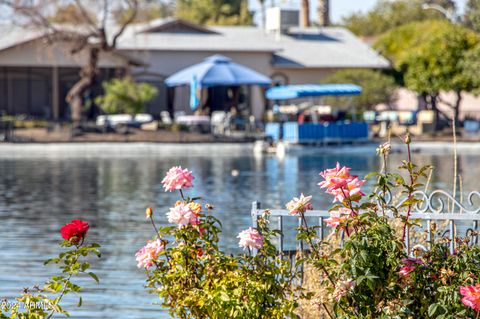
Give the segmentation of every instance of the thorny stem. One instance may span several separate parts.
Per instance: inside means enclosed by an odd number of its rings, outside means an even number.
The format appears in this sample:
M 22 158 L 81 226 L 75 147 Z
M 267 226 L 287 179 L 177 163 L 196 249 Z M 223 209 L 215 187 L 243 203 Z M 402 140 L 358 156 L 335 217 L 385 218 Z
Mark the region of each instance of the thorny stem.
M 353 206 L 353 204 L 350 198 L 346 196 L 345 190 L 344 190 L 343 187 L 340 188 L 345 199 L 347 199 L 347 208 L 349 208 L 353 214 L 358 215 L 358 212 L 355 212 Z M 348 230 L 348 224 L 347 222 L 346 232 L 348 237 L 350 236 L 350 234 Z M 356 231 L 358 230 L 356 226 L 354 226 Z
M 65 296 L 66 292 L 67 286 L 65 283 L 64 286 L 59 296 L 56 300 L 56 304 L 60 303 L 61 299 Z M 64 282 L 64 283 L 69 282 L 73 275 L 73 273 L 70 273 Z M 55 312 L 55 311 L 53 308 L 51 312 L 46 319 L 48 319 L 52 318 L 52 317 Z M 85 238 L 82 238 L 82 242 L 79 244 L 75 246 L 77 250 L 83 245 L 84 239 Z M 78 260 L 80 256 L 78 254 L 73 262 L 74 264 L 77 263 Z
M 162 241 L 165 247 L 165 241 L 161 239 L 160 233 L 154 221 L 153 216 L 151 216 L 149 217 L 152 225 L 154 229 L 155 230 L 158 237 L 158 239 Z M 170 259 L 167 253 L 165 255 L 167 259 L 167 261 L 170 265 Z
M 407 214 L 403 230 L 402 241 L 404 243 L 405 243 L 406 231 L 407 231 L 408 223 L 411 213 L 412 205 L 411 201 L 413 196 L 413 189 L 412 189 L 414 182 L 412 172 L 410 168 L 408 166 L 408 170 L 410 179 L 410 187 L 408 191 L 408 199 L 409 203 L 408 207 Z M 406 142 L 407 146 L 408 161 L 409 165 L 412 163 L 411 153 L 410 142 Z
M 350 197 L 347 196 L 344 189 L 343 188 L 342 186 L 341 188 L 340 188 L 344 197 L 347 201 L 347 208 L 348 208 L 353 212 L 351 213 L 356 213 L 354 214 L 358 215 L 358 212 L 355 212 L 354 207 L 353 209 L 353 204 L 350 198 Z
M 312 250 L 315 254 L 315 256 L 320 257 L 320 255 L 318 251 L 314 245 L 310 237 L 311 236 L 307 236 L 307 240 Z M 336 287 L 335 282 L 334 282 L 326 268 L 322 265 L 320 265 L 321 270 L 324 272 L 327 277 L 327 278 L 333 286 L 334 287 Z M 303 212 L 300 213 L 300 214 L 302 221 L 302 227 L 306 230 L 308 230 L 308 225 L 305 216 Z
M 153 227 L 156 232 L 157 235 L 160 240 L 161 238 L 158 228 L 156 226 L 152 216 L 148 217 L 150 218 L 151 223 Z
M 324 308 L 327 313 L 329 317 L 333 319 L 334 318 L 324 303 L 322 303 L 323 308 Z
M 383 162 L 382 173 L 385 175 L 387 175 L 387 156 L 386 152 L 384 152 L 383 157 Z M 387 191 L 387 187 L 385 183 L 383 186 L 382 192 L 383 191 L 382 196 L 384 199 Z M 382 209 L 382 215 L 385 216 L 385 205 L 383 202 L 381 207 Z

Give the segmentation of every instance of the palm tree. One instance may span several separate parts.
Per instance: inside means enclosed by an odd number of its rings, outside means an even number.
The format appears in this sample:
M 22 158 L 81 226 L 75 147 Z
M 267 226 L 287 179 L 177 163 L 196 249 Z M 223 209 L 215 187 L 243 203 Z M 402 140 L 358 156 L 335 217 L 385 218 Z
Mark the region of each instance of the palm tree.
M 301 27 L 305 28 L 310 26 L 310 16 L 309 18 L 310 13 L 309 0 L 302 0 L 301 3 Z

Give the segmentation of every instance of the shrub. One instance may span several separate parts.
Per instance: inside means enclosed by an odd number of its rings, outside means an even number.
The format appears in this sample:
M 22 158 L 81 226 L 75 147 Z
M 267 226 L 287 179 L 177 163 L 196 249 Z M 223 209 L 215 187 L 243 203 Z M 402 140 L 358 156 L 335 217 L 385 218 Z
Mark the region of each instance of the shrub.
M 147 216 L 156 231 L 156 237 L 136 253 L 138 266 L 147 270 L 147 286 L 151 292 L 159 296 L 164 307 L 168 308 L 171 315 L 181 318 L 282 318 L 292 315 L 297 305 L 295 301 L 295 292 L 292 283 L 297 277 L 297 272 L 291 270 L 292 266 L 290 262 L 280 257 L 271 241 L 279 233 L 268 228 L 268 211 L 258 221 L 258 228 L 249 228 L 239 234 L 239 245 L 244 248 L 244 253 L 239 255 L 229 255 L 221 251 L 218 246 L 218 236 L 221 231 L 221 223 L 211 214 L 213 207 L 207 204 L 205 209 L 199 203 L 200 198 L 184 197 L 183 190 L 192 186 L 193 176 L 189 171 L 180 167 L 173 167 L 163 181 L 166 191 L 179 190 L 181 198 L 167 214 L 168 219 L 174 226 L 157 228 L 155 224 L 153 210 L 147 208 Z
M 469 245 L 468 239 L 457 238 L 454 253 L 450 251 L 450 240 L 437 233 L 425 244 L 429 249 L 416 249 L 406 254 L 406 240 L 410 229 L 420 225 L 418 221 L 412 219 L 412 210 L 422 202 L 416 195 L 431 166 L 419 167 L 413 163 L 410 148 L 410 136 L 405 136 L 408 157 L 399 168 L 399 172 L 388 172 L 386 162 L 391 147 L 389 143 L 382 144 L 377 151 L 385 161 L 380 172 L 369 174 L 366 178 L 377 180 L 373 190 L 368 197 L 362 191 L 365 180 L 350 173 L 351 169 L 339 164 L 320 173 L 324 180 L 318 185 L 334 198 L 334 204 L 325 222 L 333 231 L 325 241 L 317 237 L 318 226 L 308 226 L 306 217 L 312 208 L 312 196 L 301 195 L 286 204 L 287 211 L 301 221 L 296 240 L 306 242 L 309 249 L 307 253 L 299 252 L 295 264 L 283 259 L 271 241 L 280 232 L 269 229 L 269 214 L 267 210 L 259 219 L 257 228 L 249 228 L 239 234 L 239 245 L 245 249 L 245 254 L 227 255 L 218 248 L 218 238 L 221 228 L 219 221 L 211 215 L 212 206 L 207 204 L 204 209 L 199 203 L 199 198 L 185 197 L 183 191 L 193 186 L 193 174 L 182 167 L 173 167 L 162 182 L 166 191 L 179 191 L 181 198 L 167 214 L 168 221 L 176 226 L 156 228 L 152 209 L 147 209 L 147 216 L 156 231 L 156 237 L 136 253 L 138 266 L 147 270 L 147 287 L 159 297 L 172 316 L 183 318 L 283 318 L 303 314 L 305 308 L 327 318 L 357 319 L 384 318 L 423 318 L 434 319 L 480 318 L 480 247 Z M 301 288 L 295 286 L 294 280 L 299 278 L 298 268 L 306 268 L 310 277 L 309 286 Z M 401 198 L 396 205 L 388 198 Z M 303 309 L 297 309 L 299 300 Z
M 300 217 L 302 222 L 297 239 L 309 243 L 311 253 L 302 260 L 321 274 L 321 280 L 314 287 L 313 303 L 330 318 L 434 318 L 438 319 L 455 318 L 472 318 L 480 316 L 480 247 L 468 245 L 468 239 L 457 239 L 457 249 L 453 255 L 449 250 L 449 240 L 440 237 L 427 243 L 430 247 L 428 251 L 414 250 L 410 256 L 405 253 L 406 231 L 418 224 L 410 218 L 413 207 L 421 202 L 415 195 L 415 191 L 422 186 L 421 179 L 425 178 L 430 166 L 418 167 L 412 163 L 410 149 L 410 137 L 405 138 L 409 158 L 399 167 L 404 174 L 386 172 L 384 164 L 381 172 L 371 174 L 366 178 L 376 178 L 377 182 L 373 191 L 367 199 L 361 190 L 364 181 L 350 174 L 350 168 L 338 165 L 334 168 L 325 170 L 321 174 L 324 179 L 319 185 L 336 199 L 326 223 L 333 229 L 333 236 L 344 236 L 343 244 L 325 249 L 329 242 L 318 241 L 314 227 L 309 227 L 306 222 L 310 197 L 301 203 L 303 209 L 291 210 L 291 203 L 286 205 L 289 210 Z M 404 197 L 399 207 L 395 206 L 388 200 L 397 189 Z M 384 144 L 378 150 L 386 162 L 390 144 Z M 400 223 L 400 232 L 394 227 Z
M 102 85 L 105 91 L 104 95 L 96 98 L 95 101 L 107 114 L 125 113 L 132 114 L 132 115 L 140 113 L 144 110 L 145 104 L 152 100 L 158 93 L 156 88 L 147 83 L 137 83 L 130 77 L 125 77 L 123 78 L 115 78 L 109 81 L 105 81 Z

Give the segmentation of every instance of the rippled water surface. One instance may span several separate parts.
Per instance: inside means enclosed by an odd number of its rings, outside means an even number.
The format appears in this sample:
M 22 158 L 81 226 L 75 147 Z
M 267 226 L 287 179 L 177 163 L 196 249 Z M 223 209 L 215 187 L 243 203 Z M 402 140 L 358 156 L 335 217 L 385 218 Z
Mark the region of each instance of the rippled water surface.
M 92 260 L 92 269 L 101 277 L 101 284 L 97 285 L 87 278 L 79 280 L 86 287 L 82 309 L 72 308 L 72 318 L 130 318 L 143 319 L 168 317 L 167 313 L 153 303 L 158 300 L 143 289 L 144 273 L 136 268 L 134 254 L 153 234 L 145 219 L 144 210 L 146 206 L 155 206 L 160 223 L 166 223 L 165 212 L 176 199 L 176 195 L 162 192 L 161 180 L 165 172 L 173 165 L 181 165 L 191 169 L 196 177 L 195 188 L 188 195 L 204 197 L 205 201 L 215 204 L 216 214 L 225 226 L 222 242 L 225 249 L 233 252 L 237 251 L 236 233 L 250 225 L 250 209 L 252 200 L 260 200 L 263 207 L 280 207 L 293 196 L 302 192 L 314 195 L 314 207 L 327 208 L 331 199 L 323 194 L 316 185 L 319 181 L 318 172 L 339 162 L 351 166 L 355 174 L 362 175 L 378 167 L 379 163 L 372 151 L 351 153 L 347 152 L 326 153 L 320 149 L 303 154 L 289 155 L 282 159 L 272 156 L 255 157 L 248 146 L 238 146 L 232 151 L 228 146 L 194 146 L 195 152 L 191 151 L 192 145 L 173 151 L 161 148 L 153 152 L 135 149 L 125 149 L 119 154 L 106 154 L 96 149 L 76 152 L 64 151 L 46 152 L 40 148 L 20 154 L 8 154 L 0 148 L 0 296 L 11 300 L 24 287 L 43 282 L 50 275 L 56 273 L 53 266 L 44 267 L 42 262 L 60 252 L 56 244 L 60 240 L 59 227 L 77 217 L 86 220 L 92 225 L 89 239 L 101 243 L 103 255 L 100 260 Z M 450 188 L 453 174 L 453 156 L 449 154 L 429 154 L 414 154 L 414 160 L 422 164 L 431 163 L 437 167 L 431 182 L 435 187 Z M 480 176 L 479 155 L 470 154 L 459 156 L 459 166 L 465 191 L 478 189 L 478 176 Z M 405 154 L 392 154 L 390 166 L 397 165 Z

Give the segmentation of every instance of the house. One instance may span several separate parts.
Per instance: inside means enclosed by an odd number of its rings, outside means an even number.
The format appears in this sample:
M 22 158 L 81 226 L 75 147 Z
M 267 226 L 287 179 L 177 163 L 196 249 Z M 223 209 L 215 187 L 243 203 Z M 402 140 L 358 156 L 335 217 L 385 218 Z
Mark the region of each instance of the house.
M 80 67 L 86 62 L 86 53 L 82 52 L 72 56 L 69 52 L 71 47 L 63 43 L 50 44 L 46 43 L 44 35 L 36 30 L 24 29 L 17 26 L 0 26 L 0 113 L 13 115 L 24 114 L 35 117 L 51 119 L 62 119 L 69 118 L 69 107 L 65 101 L 65 97 L 68 91 L 78 79 Z M 99 64 L 100 69 L 99 80 L 109 78 L 116 75 L 121 70 L 131 63 L 132 58 L 124 56 L 120 51 L 103 55 L 100 59 Z
M 389 67 L 389 63 L 367 45 L 346 29 L 337 27 L 307 28 L 296 27 L 298 12 L 286 12 L 279 10 L 267 16 L 267 29 L 251 26 L 201 26 L 175 18 L 163 19 L 129 26 L 120 39 L 116 51 L 100 56 L 100 79 L 107 79 L 119 73 L 128 73 L 138 80 L 151 83 L 159 89 L 159 95 L 148 107 L 148 112 L 157 115 L 163 110 L 188 110 L 189 87 L 168 90 L 163 82 L 166 77 L 211 55 L 222 54 L 239 63 L 271 77 L 273 85 L 284 84 L 317 83 L 324 77 L 340 69 L 365 68 L 381 69 Z M 42 42 L 42 33 L 20 30 L 16 26 L 7 31 L 5 26 L 0 32 L 0 113 L 25 114 L 57 120 L 68 118 L 69 108 L 65 101 L 66 92 L 78 78 L 78 70 L 85 60 L 82 54 L 71 56 L 64 44 L 48 45 Z M 262 89 L 258 87 L 242 88 L 244 105 L 258 118 L 262 116 L 265 106 Z M 227 98 L 225 88 L 209 90 L 209 96 L 222 100 Z

